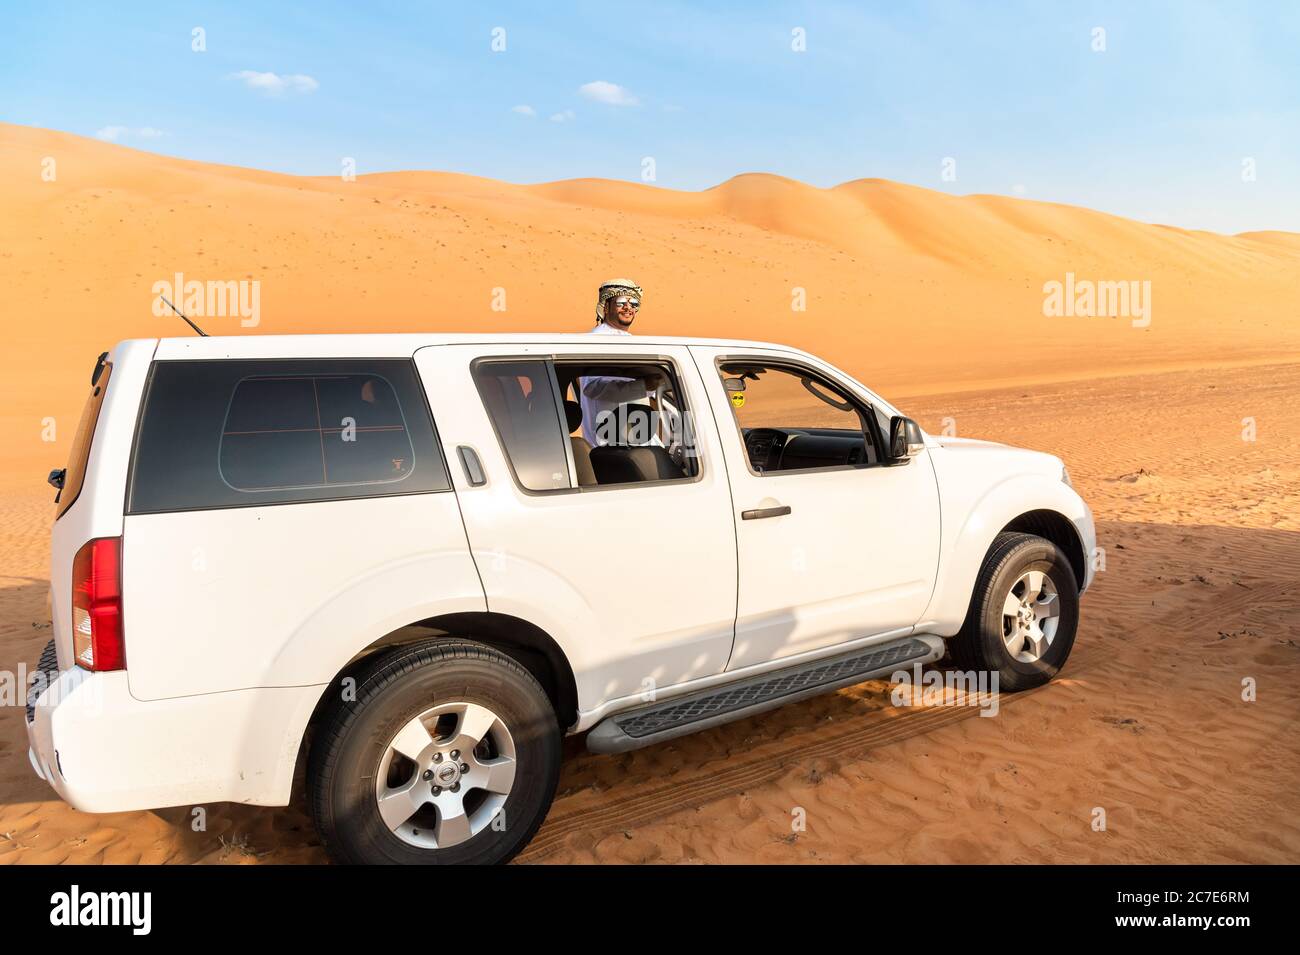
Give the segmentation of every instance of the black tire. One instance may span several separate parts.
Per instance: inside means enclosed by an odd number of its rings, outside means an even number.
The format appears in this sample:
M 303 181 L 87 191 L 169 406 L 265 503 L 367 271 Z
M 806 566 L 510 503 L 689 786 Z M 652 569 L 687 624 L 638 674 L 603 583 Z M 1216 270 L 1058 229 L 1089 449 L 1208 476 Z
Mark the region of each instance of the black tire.
M 949 656 L 958 669 L 997 673 L 1000 691 L 1014 692 L 1046 684 L 1058 673 L 1068 657 L 1077 631 L 1079 600 L 1077 581 L 1069 561 L 1055 544 L 1035 535 L 1010 532 L 999 534 L 991 547 L 978 575 L 967 616 L 961 631 L 948 642 Z M 1061 604 L 1055 634 L 1045 653 L 1037 661 L 1027 662 L 1015 659 L 1008 650 L 1003 638 L 1003 603 L 1020 577 L 1030 570 L 1045 571 L 1053 581 Z
M 488 646 L 461 639 L 444 639 L 397 649 L 366 667 L 356 678 L 355 703 L 338 699 L 323 717 L 308 757 L 308 787 L 313 816 L 326 850 L 334 861 L 357 864 L 490 864 L 507 862 L 527 844 L 544 820 L 554 796 L 561 759 L 561 732 L 551 703 L 536 679 L 515 660 Z M 484 705 L 500 718 L 513 740 L 517 770 L 502 810 L 505 827 L 488 826 L 461 843 L 440 848 L 425 848 L 407 843 L 386 825 L 379 813 L 375 784 L 380 762 L 399 729 L 427 709 L 442 702 L 464 702 Z

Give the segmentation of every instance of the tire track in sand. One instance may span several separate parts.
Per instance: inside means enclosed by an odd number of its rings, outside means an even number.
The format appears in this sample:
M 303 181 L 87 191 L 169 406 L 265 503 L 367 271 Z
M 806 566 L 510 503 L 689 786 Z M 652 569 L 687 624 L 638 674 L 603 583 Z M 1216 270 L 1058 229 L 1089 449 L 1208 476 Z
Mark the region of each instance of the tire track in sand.
M 569 838 L 579 833 L 589 834 L 594 842 L 621 831 L 642 827 L 667 816 L 773 781 L 787 766 L 830 758 L 855 758 L 872 749 L 912 738 L 978 715 L 980 707 L 974 704 L 876 712 L 902 713 L 882 720 L 868 718 L 867 723 L 810 745 L 804 741 L 807 734 L 799 734 L 783 743 L 756 746 L 751 753 L 718 770 L 705 765 L 700 771 L 676 775 L 668 782 L 641 789 L 621 799 L 611 791 L 600 805 L 552 813 L 518 860 L 521 864 L 540 862 L 566 848 Z M 1047 687 L 1000 698 L 999 706 L 1034 695 Z M 982 694 L 975 698 L 980 705 L 990 700 L 989 695 Z

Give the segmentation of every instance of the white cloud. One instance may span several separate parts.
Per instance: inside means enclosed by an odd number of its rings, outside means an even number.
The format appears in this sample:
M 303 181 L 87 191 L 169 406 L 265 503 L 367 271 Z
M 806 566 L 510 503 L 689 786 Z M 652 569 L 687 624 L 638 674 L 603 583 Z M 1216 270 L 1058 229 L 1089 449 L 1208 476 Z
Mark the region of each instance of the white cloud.
M 638 105 L 638 98 L 622 86 L 602 80 L 598 80 L 583 85 L 577 91 L 583 96 L 594 101 L 615 106 L 631 106 Z
M 511 111 L 518 114 L 530 117 L 536 117 L 536 110 L 532 107 L 525 104 L 513 106 Z
M 312 76 L 301 74 L 292 74 L 280 75 L 273 72 L 261 72 L 250 70 L 244 70 L 231 74 L 232 78 L 239 79 L 250 89 L 272 96 L 278 96 L 288 92 L 307 94 L 316 91 L 320 85 Z
M 148 140 L 157 139 L 166 135 L 164 131 L 151 127 L 143 127 L 135 129 L 120 125 L 110 125 L 97 130 L 95 134 L 96 138 L 110 142 L 134 138 Z
M 568 109 L 550 116 L 550 121 L 558 123 L 571 122 L 577 117 L 573 110 Z

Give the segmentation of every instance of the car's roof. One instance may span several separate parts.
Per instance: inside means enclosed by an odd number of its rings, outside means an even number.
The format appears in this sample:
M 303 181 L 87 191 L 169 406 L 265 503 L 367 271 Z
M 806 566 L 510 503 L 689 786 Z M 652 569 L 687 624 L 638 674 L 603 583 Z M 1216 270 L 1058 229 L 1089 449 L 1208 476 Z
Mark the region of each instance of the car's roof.
M 746 340 L 638 335 L 593 335 L 589 333 L 402 333 L 390 334 L 254 335 L 161 338 L 154 357 L 161 360 L 192 359 L 301 357 L 407 357 L 419 348 L 438 345 L 517 345 L 521 346 L 578 345 L 595 348 L 618 347 L 642 348 L 655 345 L 700 345 L 736 348 L 758 348 L 798 351 L 787 345 Z

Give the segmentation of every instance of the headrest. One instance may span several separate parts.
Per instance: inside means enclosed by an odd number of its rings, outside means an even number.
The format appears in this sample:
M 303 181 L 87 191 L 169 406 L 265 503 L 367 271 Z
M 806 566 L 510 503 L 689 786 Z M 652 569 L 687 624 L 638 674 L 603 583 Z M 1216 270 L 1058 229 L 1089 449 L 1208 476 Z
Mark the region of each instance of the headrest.
M 582 420 L 582 412 L 581 407 L 578 402 L 571 400 L 565 399 L 563 403 L 568 432 L 571 434 L 581 426 Z
M 656 433 L 658 422 L 658 413 L 650 406 L 636 402 L 628 402 L 619 405 L 612 411 L 614 426 L 613 440 L 608 443 L 618 446 L 641 446 L 650 444 Z

